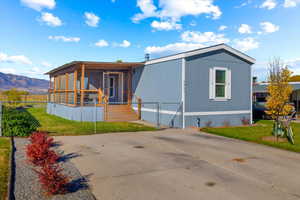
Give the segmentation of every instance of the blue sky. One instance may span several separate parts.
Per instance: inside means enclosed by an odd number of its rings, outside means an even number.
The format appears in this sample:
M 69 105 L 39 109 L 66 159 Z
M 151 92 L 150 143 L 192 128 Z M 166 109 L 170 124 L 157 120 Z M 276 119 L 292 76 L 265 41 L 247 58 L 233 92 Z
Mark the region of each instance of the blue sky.
M 105 61 L 115 61 L 119 59 L 126 61 L 143 61 L 145 52 L 150 53 L 152 58 L 220 43 L 226 43 L 257 59 L 257 63 L 254 67 L 254 73 L 261 80 L 265 80 L 268 61 L 274 57 L 280 57 L 288 64 L 295 74 L 300 74 L 300 0 L 165 0 L 28 0 L 2 0 L 0 6 L 0 71 L 4 72 L 24 75 L 32 77 L 47 78 L 43 73 L 53 68 L 74 60 Z

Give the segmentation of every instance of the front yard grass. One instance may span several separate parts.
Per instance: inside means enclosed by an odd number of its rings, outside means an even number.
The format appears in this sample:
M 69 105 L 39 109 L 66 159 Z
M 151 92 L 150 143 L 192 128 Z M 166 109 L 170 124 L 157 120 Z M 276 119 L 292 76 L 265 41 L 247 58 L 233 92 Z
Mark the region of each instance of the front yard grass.
M 287 142 L 276 142 L 261 140 L 265 136 L 271 136 L 273 121 L 267 120 L 261 120 L 256 122 L 254 126 L 241 127 L 237 127 L 215 128 L 202 128 L 201 131 L 218 135 L 237 139 L 253 142 L 261 144 L 268 145 L 274 147 L 279 148 L 296 152 L 300 152 L 300 123 L 292 123 L 292 126 L 295 137 L 295 145 L 293 145 Z
M 8 178 L 9 156 L 11 149 L 10 139 L 8 138 L 0 138 L 0 200 L 4 200 L 7 195 L 7 189 Z
M 64 119 L 60 117 L 52 115 L 46 113 L 46 109 L 41 107 L 33 107 L 31 108 L 27 108 L 27 110 L 38 122 L 40 126 L 38 130 L 42 131 L 46 131 L 50 133 L 50 135 L 56 136 L 59 135 L 83 135 L 94 134 L 95 124 L 94 122 L 81 122 Z M 97 122 L 96 128 L 97 132 L 96 133 L 123 132 L 151 131 L 157 130 L 156 128 L 143 125 L 135 123 L 125 122 Z

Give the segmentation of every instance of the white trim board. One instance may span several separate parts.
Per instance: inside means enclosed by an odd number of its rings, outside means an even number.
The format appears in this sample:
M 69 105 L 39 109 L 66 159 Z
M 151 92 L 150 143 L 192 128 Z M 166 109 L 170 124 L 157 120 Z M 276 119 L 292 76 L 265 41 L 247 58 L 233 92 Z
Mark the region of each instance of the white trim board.
M 253 64 L 257 61 L 255 59 L 233 48 L 225 44 L 220 44 L 218 45 L 217 45 L 200 49 L 198 49 L 191 51 L 181 53 L 174 55 L 172 55 L 156 59 L 150 60 L 145 63 L 145 65 L 153 64 L 167 61 L 171 60 L 180 59 L 188 57 L 205 53 L 209 52 L 223 49 L 245 60 Z
M 168 114 L 173 115 L 177 114 L 175 115 L 179 115 L 182 113 L 180 112 L 165 110 L 160 110 L 158 111 L 162 114 Z M 157 109 L 146 108 L 142 108 L 141 110 L 147 112 L 155 112 L 156 114 L 157 110 Z M 135 110 L 138 110 L 138 108 L 136 107 L 131 107 Z
M 251 112 L 251 110 L 236 110 L 234 111 L 217 111 L 201 112 L 186 112 L 185 115 L 188 116 L 192 116 L 203 115 L 201 116 L 210 115 L 226 115 L 243 114 L 250 114 Z
M 199 116 L 216 115 L 226 115 L 243 114 L 251 114 L 251 110 L 235 110 L 233 111 L 217 111 L 199 112 L 185 112 L 184 116 Z M 166 110 L 160 110 L 160 113 L 163 114 L 177 115 L 181 115 L 183 113 L 179 112 Z M 157 110 L 155 109 L 147 108 L 143 108 L 140 110 L 147 112 L 157 112 Z M 133 107 L 134 110 L 138 110 L 138 108 L 137 107 Z

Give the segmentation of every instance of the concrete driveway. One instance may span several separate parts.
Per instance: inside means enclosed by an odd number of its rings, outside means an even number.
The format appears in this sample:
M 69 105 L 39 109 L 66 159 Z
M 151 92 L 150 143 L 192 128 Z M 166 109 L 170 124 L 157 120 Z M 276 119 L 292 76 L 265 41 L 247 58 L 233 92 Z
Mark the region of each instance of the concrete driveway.
M 170 129 L 156 132 L 119 133 L 85 136 L 64 136 L 54 138 L 63 143 L 62 148 L 66 154 L 75 155 L 72 161 L 83 175 L 87 177 L 92 190 L 97 199 L 106 200 L 173 200 L 228 199 L 232 200 L 239 199 L 268 199 L 273 200 L 300 199 L 300 154 L 276 149 L 269 147 L 197 132 L 192 130 L 179 130 Z

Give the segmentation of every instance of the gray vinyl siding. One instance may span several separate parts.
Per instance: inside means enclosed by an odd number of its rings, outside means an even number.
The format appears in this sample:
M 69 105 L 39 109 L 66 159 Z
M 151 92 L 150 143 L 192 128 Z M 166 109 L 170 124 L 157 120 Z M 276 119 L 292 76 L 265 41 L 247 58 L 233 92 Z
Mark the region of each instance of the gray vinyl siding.
M 180 59 L 143 66 L 135 69 L 133 75 L 133 79 L 132 81 L 134 97 L 137 96 L 141 98 L 142 102 L 146 102 L 148 104 L 143 104 L 143 108 L 154 110 L 157 111 L 157 104 L 155 103 L 160 103 L 160 110 L 166 110 L 176 112 L 180 109 L 181 100 L 182 74 L 182 63 L 181 59 Z M 172 118 L 175 127 L 181 127 L 180 116 L 169 114 L 160 114 L 160 120 L 162 125 L 168 125 L 172 124 Z M 156 112 L 144 111 L 142 113 L 142 119 L 155 123 L 156 123 L 157 117 Z M 176 103 L 167 105 L 163 103 Z M 133 108 L 137 106 L 136 104 L 133 104 Z M 137 100 L 133 97 L 133 101 Z M 149 102 L 153 102 L 150 105 Z
M 200 112 L 223 111 L 227 111 L 250 110 L 251 108 L 250 104 L 251 76 L 251 64 L 248 63 L 233 55 L 223 50 L 186 58 L 186 66 L 185 109 L 186 112 Z M 231 99 L 224 101 L 216 101 L 209 98 L 209 69 L 214 67 L 224 67 L 231 70 Z M 211 120 L 215 126 L 220 125 L 220 121 L 224 121 L 229 120 L 231 125 L 240 125 L 241 121 L 236 119 L 242 117 L 239 115 L 216 115 L 212 116 L 192 116 L 186 117 L 186 126 L 195 126 L 198 117 L 200 121 Z M 250 114 L 246 114 L 246 118 L 250 119 Z

